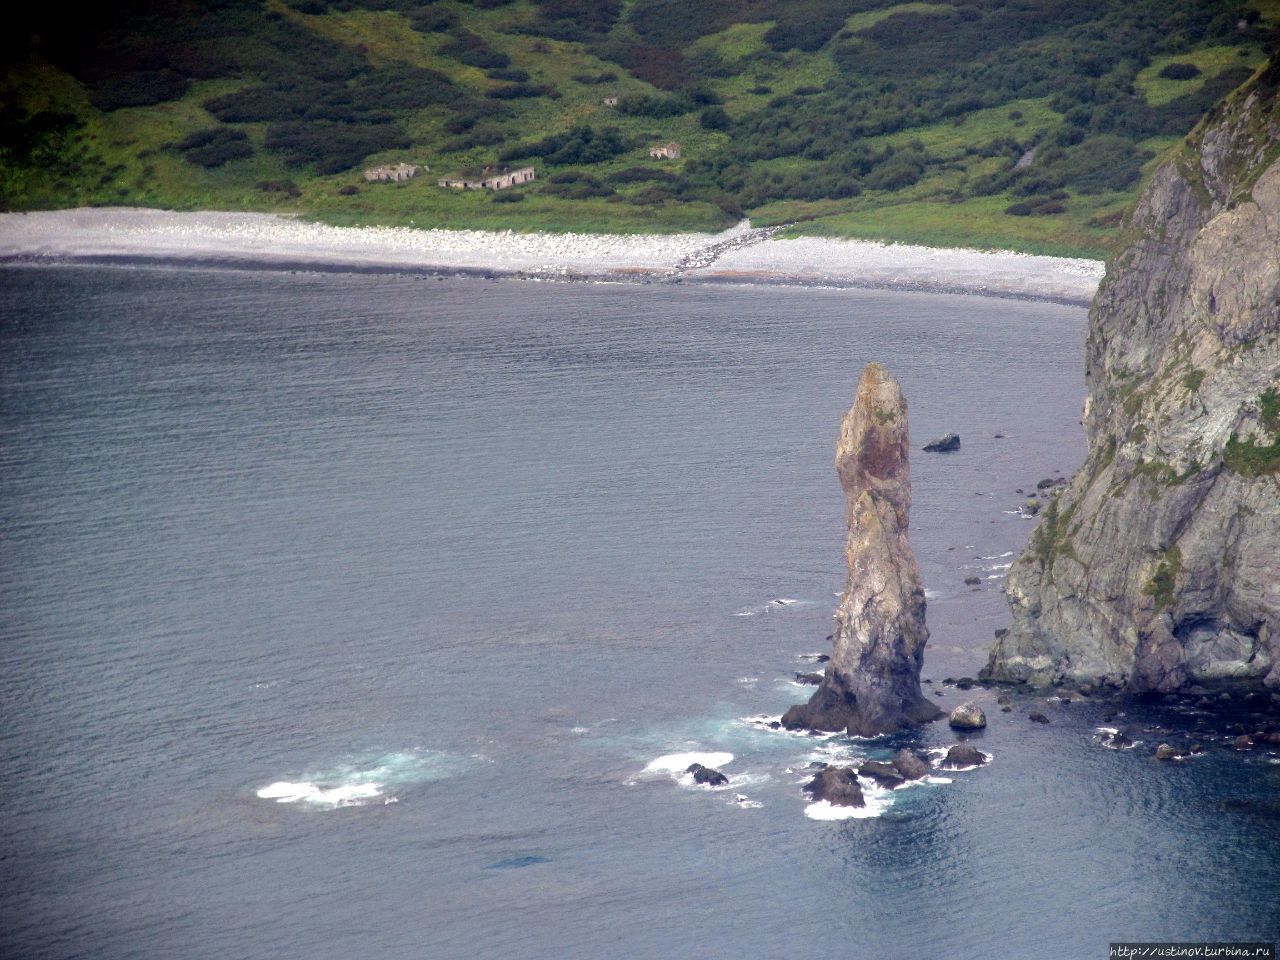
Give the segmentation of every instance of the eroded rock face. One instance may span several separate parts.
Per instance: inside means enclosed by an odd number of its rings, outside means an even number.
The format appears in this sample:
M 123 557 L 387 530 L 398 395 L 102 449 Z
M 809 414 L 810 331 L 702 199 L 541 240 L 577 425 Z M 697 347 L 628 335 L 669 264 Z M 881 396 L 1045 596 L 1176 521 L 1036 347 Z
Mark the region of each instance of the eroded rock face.
M 940 717 L 941 711 L 922 695 L 919 678 L 928 632 L 925 625 L 925 601 L 917 564 L 907 538 L 911 497 L 908 446 L 907 404 L 898 383 L 878 364 L 870 363 L 862 374 L 851 410 L 844 417 L 837 446 L 836 467 L 849 506 L 846 553 L 849 575 L 835 616 L 834 647 L 820 686 L 808 704 L 792 707 L 781 720 L 786 727 L 848 732 L 857 736 L 873 736 L 909 728 Z
M 1090 449 L 1083 467 L 1044 511 L 1028 548 L 1010 570 L 1006 586 L 1014 626 L 993 647 L 986 677 L 1047 684 L 1068 680 L 1104 683 L 1134 691 L 1170 691 L 1191 683 L 1234 677 L 1280 685 L 1280 161 L 1275 157 L 1280 140 L 1280 67 L 1275 60 L 1213 113 L 1176 156 L 1158 170 L 1127 224 L 1133 240 L 1112 262 L 1090 313 L 1086 373 L 1088 391 L 1084 419 Z

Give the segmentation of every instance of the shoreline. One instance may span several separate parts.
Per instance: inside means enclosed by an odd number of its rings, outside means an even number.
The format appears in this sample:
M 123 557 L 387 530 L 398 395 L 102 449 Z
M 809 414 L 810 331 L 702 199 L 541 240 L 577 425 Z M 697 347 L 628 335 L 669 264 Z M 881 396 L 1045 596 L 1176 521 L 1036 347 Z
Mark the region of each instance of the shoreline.
M 459 231 L 389 227 L 335 227 L 262 213 L 175 212 L 133 208 L 83 208 L 68 210 L 0 214 L 0 265 L 75 264 L 426 275 L 574 282 L 681 283 L 894 290 L 987 296 L 1088 306 L 1105 271 L 1101 261 L 1042 256 L 1006 251 L 982 251 L 824 238 L 777 239 L 777 228 L 753 229 L 745 223 L 718 234 L 623 235 L 519 233 L 508 231 Z

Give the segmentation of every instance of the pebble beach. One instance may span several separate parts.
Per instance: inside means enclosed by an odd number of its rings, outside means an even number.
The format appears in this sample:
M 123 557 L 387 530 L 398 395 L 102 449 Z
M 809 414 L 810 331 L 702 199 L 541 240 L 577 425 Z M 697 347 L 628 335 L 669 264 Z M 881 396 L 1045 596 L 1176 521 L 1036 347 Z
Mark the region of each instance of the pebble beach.
M 640 282 L 710 282 L 926 290 L 1088 304 L 1104 274 L 1103 262 L 1000 251 L 942 248 L 829 238 L 780 239 L 775 228 L 753 229 L 745 222 L 719 234 L 624 235 L 330 226 L 273 214 L 230 212 L 178 212 L 133 208 L 85 208 L 0 215 L 0 262 L 187 262 L 214 265 L 291 269 L 338 269 L 498 275 L 545 279 Z

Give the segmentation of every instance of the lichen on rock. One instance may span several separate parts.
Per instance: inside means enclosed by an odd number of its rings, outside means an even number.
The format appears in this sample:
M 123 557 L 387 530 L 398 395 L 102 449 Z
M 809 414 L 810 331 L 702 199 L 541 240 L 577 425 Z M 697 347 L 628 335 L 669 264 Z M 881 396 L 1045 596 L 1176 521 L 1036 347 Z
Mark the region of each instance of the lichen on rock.
M 836 469 L 847 500 L 848 528 L 846 547 L 848 578 L 836 612 L 833 651 L 818 689 L 808 704 L 793 706 L 782 718 L 784 727 L 846 732 L 854 736 L 874 736 L 909 728 L 938 718 L 942 712 L 922 695 L 919 676 L 928 632 L 925 623 L 925 599 L 917 564 L 908 540 L 908 521 L 911 501 L 907 405 L 899 384 L 877 363 L 869 363 L 860 378 L 853 406 L 842 421 L 836 454 Z

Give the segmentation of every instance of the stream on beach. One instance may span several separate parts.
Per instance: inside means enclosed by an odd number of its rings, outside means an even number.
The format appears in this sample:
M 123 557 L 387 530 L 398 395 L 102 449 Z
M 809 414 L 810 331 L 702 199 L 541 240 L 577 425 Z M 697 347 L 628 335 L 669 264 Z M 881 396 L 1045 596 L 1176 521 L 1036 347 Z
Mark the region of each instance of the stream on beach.
M 585 284 L 151 267 L 31 266 L 0 269 L 0 920 L 6 957 L 619 958 L 843 956 L 1069 960 L 1106 956 L 1108 941 L 1280 940 L 1280 758 L 1263 749 L 1239 756 L 1211 740 L 1203 756 L 1159 764 L 1150 755 L 1162 735 L 1204 722 L 1186 711 L 1014 696 L 1014 711 L 1001 714 L 992 690 L 959 691 L 942 679 L 977 674 L 995 630 L 1008 624 L 1000 582 L 1033 525 L 1017 509 L 1038 480 L 1070 474 L 1083 457 L 1083 308 L 938 294 L 756 287 Z M 811 693 L 794 676 L 817 669 L 843 579 L 844 500 L 832 466 L 836 431 L 864 364 L 875 358 L 900 379 L 910 405 L 914 494 L 911 534 L 928 594 L 927 692 L 946 708 L 975 698 L 991 721 L 973 740 L 992 762 L 872 798 L 859 817 L 828 821 L 800 793 L 810 765 L 955 743 L 945 724 L 875 742 L 777 732 L 767 722 Z M 698 788 L 682 772 L 695 759 L 724 770 L 728 788 Z M 1137 747 L 1108 750 L 1098 728 L 1132 723 Z M 919 454 L 925 441 L 954 430 L 963 442 L 954 454 Z

